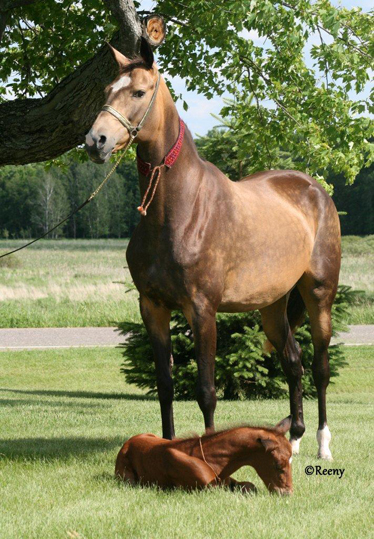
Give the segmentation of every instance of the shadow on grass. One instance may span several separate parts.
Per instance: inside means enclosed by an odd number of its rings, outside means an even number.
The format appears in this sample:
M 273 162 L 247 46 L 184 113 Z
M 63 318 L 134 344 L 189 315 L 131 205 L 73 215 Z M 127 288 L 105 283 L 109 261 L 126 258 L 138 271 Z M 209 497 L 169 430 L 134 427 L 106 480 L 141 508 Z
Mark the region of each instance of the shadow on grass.
M 0 409 L 2 406 L 7 407 L 30 406 L 40 407 L 63 408 L 73 409 L 73 408 L 78 411 L 81 410 L 97 408 L 101 408 L 103 404 L 97 403 L 89 403 L 81 402 L 83 403 L 70 402 L 55 400 L 50 400 L 24 399 L 4 399 L 0 398 Z
M 9 439 L 0 439 L 0 460 L 16 460 L 45 461 L 56 460 L 65 461 L 72 457 L 82 457 L 87 456 L 93 453 L 98 453 L 110 450 L 119 450 L 128 437 L 118 437 L 106 438 L 68 437 L 50 438 L 31 438 Z
M 47 396 L 58 397 L 79 398 L 102 399 L 129 400 L 148 400 L 152 401 L 156 400 L 156 397 L 145 395 L 140 395 L 124 393 L 108 393 L 100 392 L 78 391 L 52 390 L 24 390 L 8 388 L 0 388 L 0 391 L 9 392 L 19 394 Z

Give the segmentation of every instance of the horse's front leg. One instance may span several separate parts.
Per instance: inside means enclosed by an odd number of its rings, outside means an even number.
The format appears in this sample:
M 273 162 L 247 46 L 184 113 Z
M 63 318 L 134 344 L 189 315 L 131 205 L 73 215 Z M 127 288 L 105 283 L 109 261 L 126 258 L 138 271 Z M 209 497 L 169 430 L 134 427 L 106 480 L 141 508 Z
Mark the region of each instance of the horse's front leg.
M 172 439 L 175 435 L 174 429 L 173 408 L 173 383 L 171 373 L 171 349 L 170 326 L 171 311 L 163 306 L 157 305 L 152 301 L 144 296 L 140 296 L 140 308 L 142 317 L 149 336 L 153 351 L 156 369 L 157 389 L 161 410 L 163 438 Z
M 212 309 L 194 307 L 186 318 L 191 320 L 189 320 L 193 331 L 198 369 L 197 400 L 204 417 L 205 427 L 207 433 L 214 431 L 214 414 L 216 406 L 216 396 L 214 374 L 216 347 L 216 314 Z

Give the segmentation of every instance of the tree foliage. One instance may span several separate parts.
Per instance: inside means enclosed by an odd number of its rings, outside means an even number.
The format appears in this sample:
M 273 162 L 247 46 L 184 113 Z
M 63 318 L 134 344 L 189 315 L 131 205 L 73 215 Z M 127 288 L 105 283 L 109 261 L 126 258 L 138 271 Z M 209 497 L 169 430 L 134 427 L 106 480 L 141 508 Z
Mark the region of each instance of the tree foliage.
M 198 90 L 208 98 L 224 94 L 231 97 L 222 110 L 223 120 L 235 136 L 237 152 L 241 160 L 250 159 L 257 170 L 278 167 L 278 147 L 289 153 L 293 161 L 298 161 L 303 170 L 318 176 L 330 169 L 352 182 L 360 169 L 374 159 L 373 145 L 369 141 L 373 131 L 373 123 L 368 115 L 374 111 L 371 99 L 358 97 L 368 83 L 373 54 L 372 14 L 356 9 L 335 8 L 328 0 L 290 0 L 286 1 L 252 0 L 241 2 L 230 0 L 192 0 L 186 3 L 167 0 L 155 2 L 154 12 L 164 15 L 168 25 L 168 37 L 160 50 L 158 61 L 166 76 L 182 76 L 190 90 Z M 94 54 L 105 40 L 110 40 L 119 27 L 118 47 L 124 47 L 124 35 L 134 35 L 132 53 L 136 53 L 136 17 L 134 4 L 129 0 L 113 0 L 85 2 L 66 0 L 42 2 L 35 0 L 7 0 L 8 9 L 0 10 L 7 18 L 0 51 L 3 55 L 0 67 L 0 77 L 9 87 L 18 99 L 44 94 L 53 88 L 54 96 L 64 100 L 62 79 L 74 70 L 79 75 L 79 64 Z M 103 62 L 109 60 L 103 55 L 101 64 L 87 72 L 85 82 L 88 93 L 97 86 L 97 71 L 101 66 L 107 76 Z M 67 124 L 85 95 L 79 95 L 73 106 L 67 108 Z M 85 131 L 78 131 L 71 141 L 72 147 Z M 141 2 L 136 2 L 139 14 L 143 15 Z M 62 133 L 66 138 L 65 151 L 69 146 L 68 133 Z M 27 102 L 26 112 L 32 108 L 32 100 Z M 101 106 L 97 97 L 92 106 Z M 29 158 L 37 159 L 34 151 Z M 28 158 L 25 147 L 23 159 Z

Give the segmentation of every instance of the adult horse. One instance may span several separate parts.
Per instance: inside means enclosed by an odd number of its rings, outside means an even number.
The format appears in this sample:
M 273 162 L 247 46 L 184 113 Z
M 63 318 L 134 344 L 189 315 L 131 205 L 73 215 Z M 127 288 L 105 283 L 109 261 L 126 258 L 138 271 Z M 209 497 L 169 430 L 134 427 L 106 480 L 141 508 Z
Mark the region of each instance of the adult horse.
M 170 316 L 173 309 L 182 309 L 193 331 L 198 368 L 197 398 L 204 417 L 207 432 L 214 430 L 215 399 L 214 366 L 216 346 L 216 313 L 260 310 L 265 333 L 277 352 L 288 381 L 292 419 L 290 438 L 295 454 L 305 429 L 303 418 L 301 377 L 303 373 L 300 349 L 291 332 L 302 319 L 305 307 L 309 312 L 314 349 L 313 374 L 318 394 L 319 421 L 317 435 L 320 458 L 332 459 L 329 444 L 331 437 L 326 418 L 326 389 L 329 382 L 328 348 L 331 336 L 331 309 L 337 288 L 341 257 L 339 219 L 331 198 L 313 178 L 301 172 L 290 170 L 275 170 L 260 172 L 234 183 L 212 164 L 200 158 L 190 133 L 180 119 L 170 93 L 154 62 L 152 50 L 143 39 L 141 57 L 131 61 L 112 48 L 120 73 L 106 91 L 106 103 L 86 137 L 86 148 L 92 160 L 101 163 L 134 139 L 137 143 L 140 191 L 143 198 L 141 220 L 134 232 L 127 250 L 128 266 L 140 296 L 140 309 L 154 351 L 158 393 L 161 409 L 163 437 L 174 438 L 173 410 L 173 384 L 170 369 L 171 348 L 170 333 Z

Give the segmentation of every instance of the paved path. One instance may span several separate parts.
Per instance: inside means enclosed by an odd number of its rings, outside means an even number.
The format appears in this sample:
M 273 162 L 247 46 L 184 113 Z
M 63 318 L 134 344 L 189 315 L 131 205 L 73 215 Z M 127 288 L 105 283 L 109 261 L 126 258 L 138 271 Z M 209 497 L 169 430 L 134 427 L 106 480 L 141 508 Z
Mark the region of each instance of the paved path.
M 0 351 L 13 350 L 24 350 L 58 348 L 106 346 L 116 346 L 124 341 L 125 337 L 119 334 L 116 328 L 54 328 L 0 329 Z M 333 342 L 343 342 L 348 345 L 374 345 L 374 325 L 360 325 L 358 326 L 350 326 L 350 331 L 339 335 Z
M 84 328 L 31 328 L 21 329 L 17 328 L 11 329 L 0 329 L 0 351 L 8 350 L 61 348 L 78 347 L 109 346 L 115 346 L 124 341 L 124 336 L 119 334 L 116 328 L 98 328 L 86 327 Z

